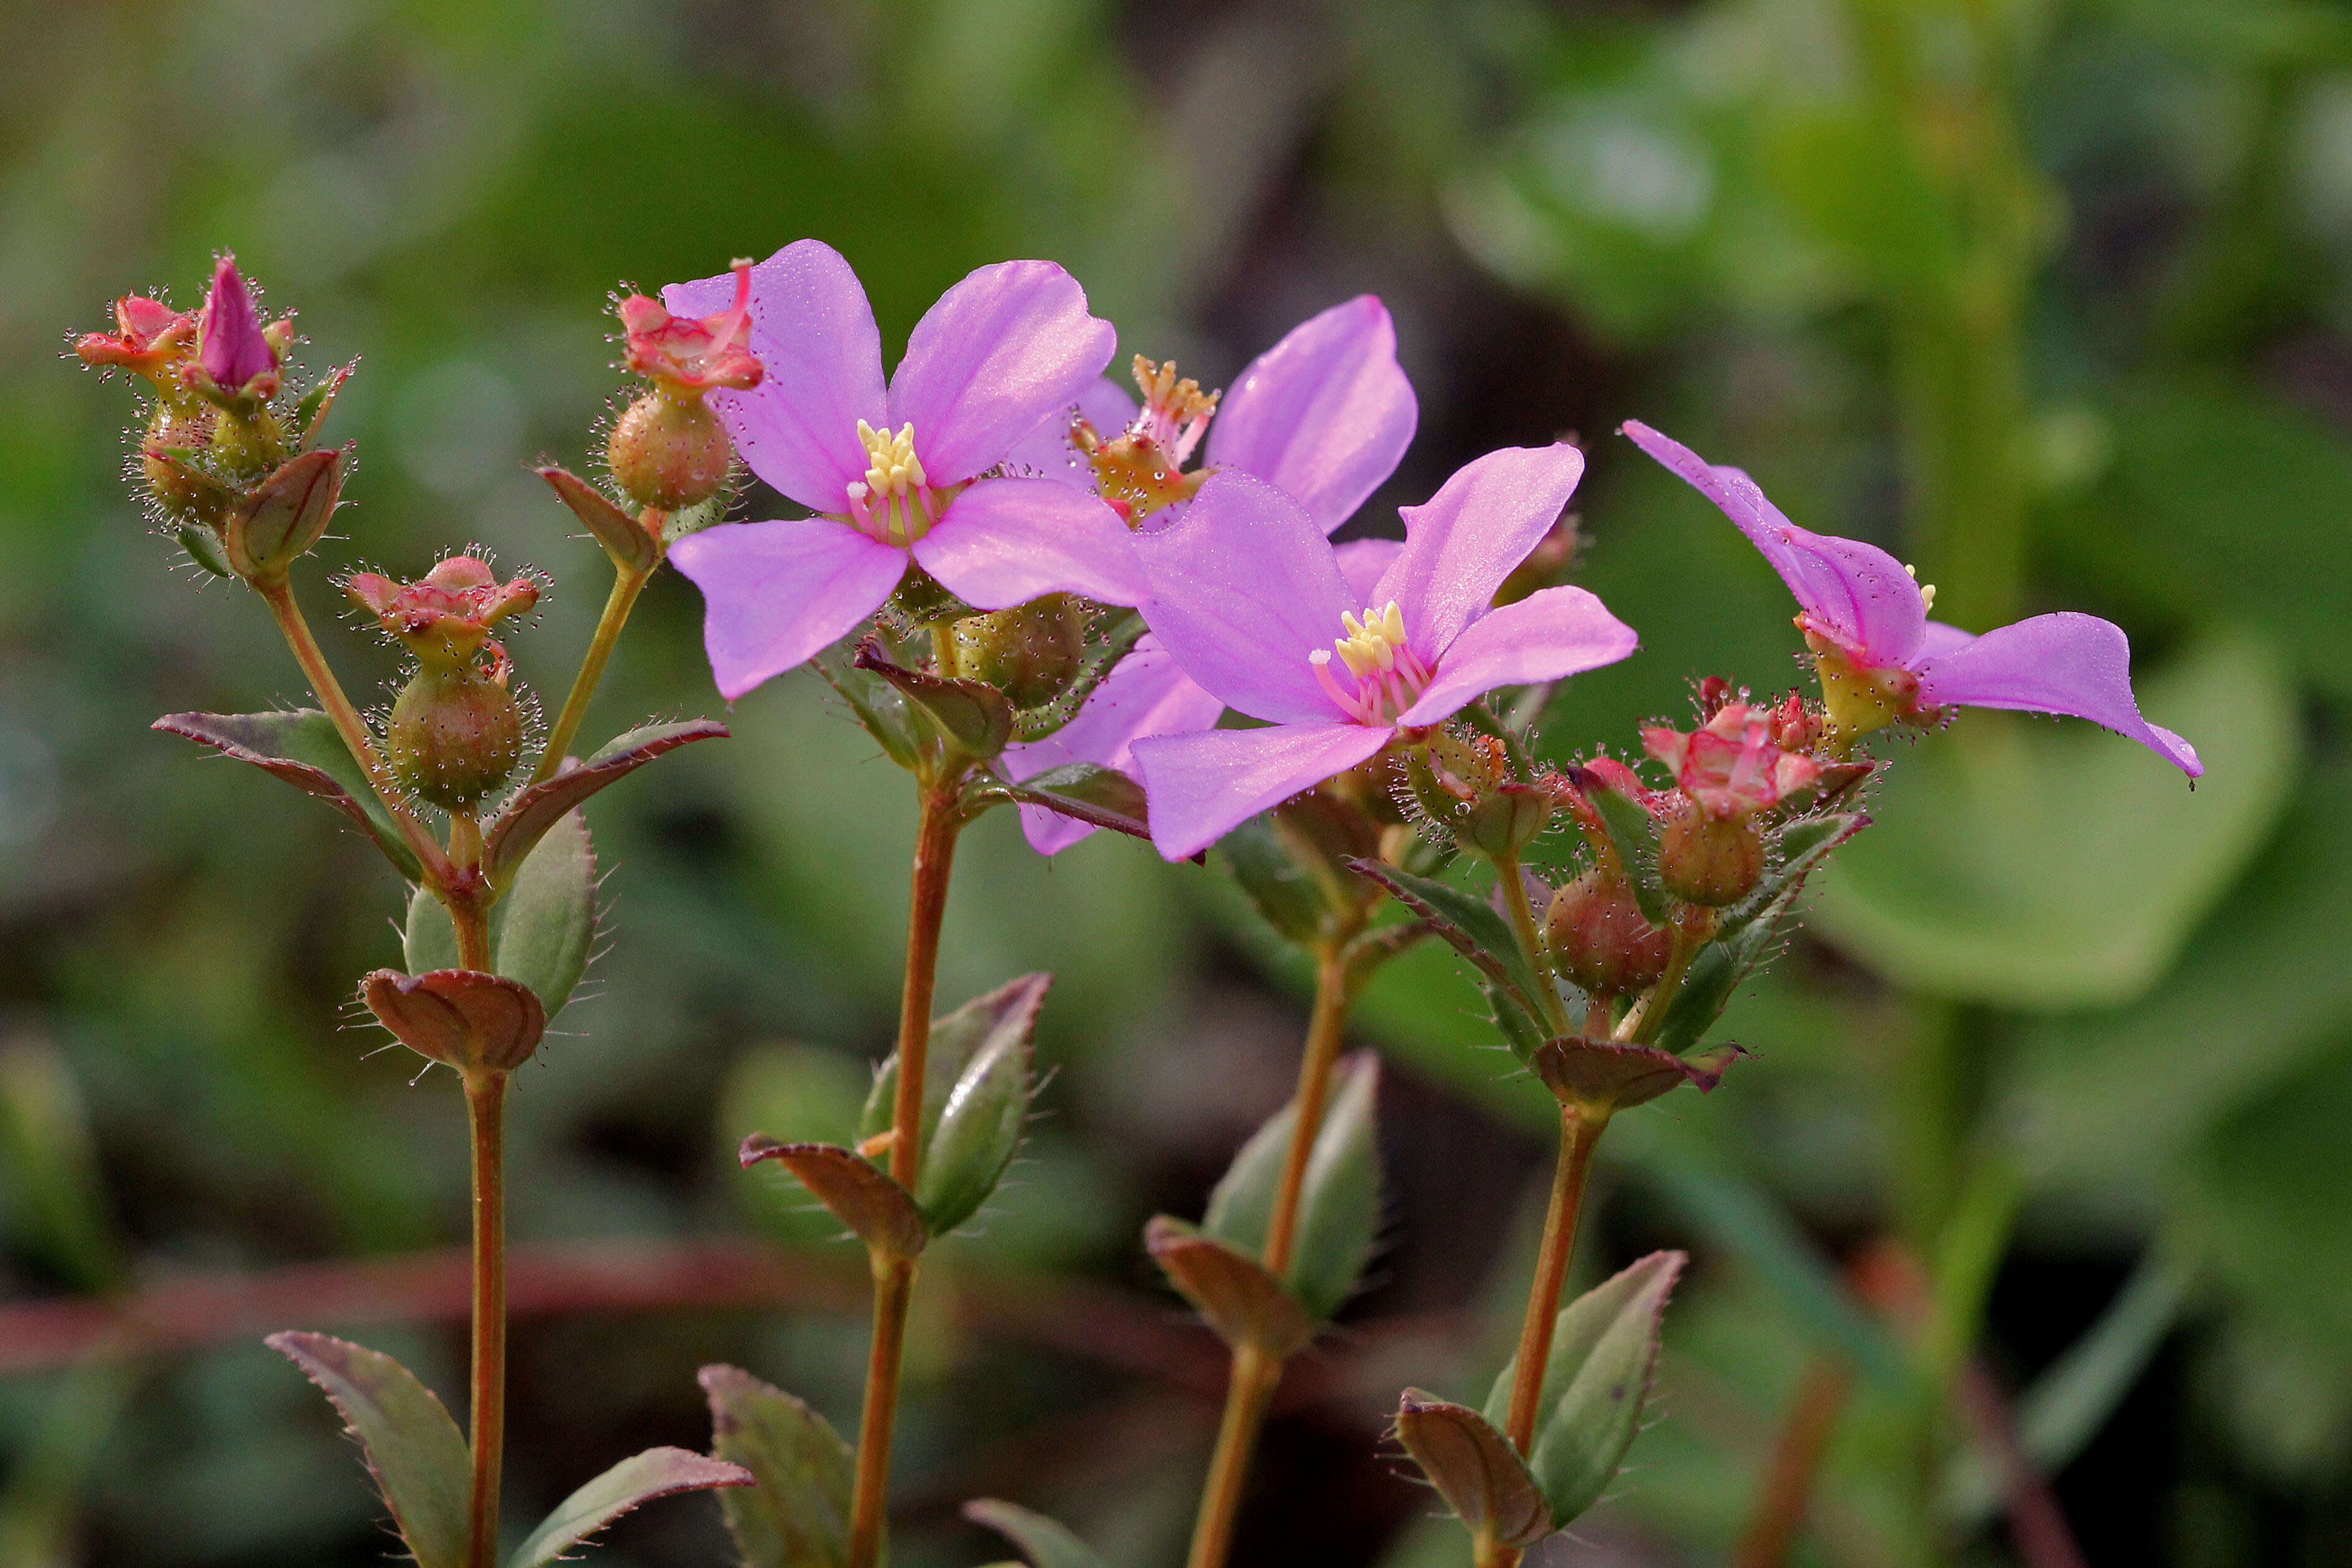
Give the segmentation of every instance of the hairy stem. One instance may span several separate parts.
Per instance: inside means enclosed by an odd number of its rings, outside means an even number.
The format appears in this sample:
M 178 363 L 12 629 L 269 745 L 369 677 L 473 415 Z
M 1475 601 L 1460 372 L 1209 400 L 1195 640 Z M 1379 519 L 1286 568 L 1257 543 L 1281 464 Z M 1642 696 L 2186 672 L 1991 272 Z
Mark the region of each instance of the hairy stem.
M 470 1447 L 472 1462 L 467 1568 L 494 1568 L 498 1561 L 499 1491 L 505 1410 L 506 1335 L 503 1119 L 508 1076 L 504 1071 L 469 1071 L 466 1082 L 472 1150 L 473 1226 Z
M 1344 1037 L 1348 995 L 1346 941 L 1329 937 L 1318 947 L 1316 993 L 1294 1100 L 1292 1133 L 1269 1221 L 1262 1262 L 1278 1279 L 1286 1275 L 1292 1258 L 1306 1175 L 1328 1105 L 1332 1074 Z M 1188 1568 L 1221 1568 L 1229 1552 L 1251 1455 L 1284 1364 L 1250 1346 L 1234 1350 L 1226 1402 L 1196 1521 Z
M 269 608 L 314 693 L 427 873 L 428 881 L 447 882 L 450 862 L 424 824 L 414 815 L 374 744 L 364 722 L 342 689 L 307 624 L 287 581 L 253 584 Z
M 640 571 L 624 567 L 619 569 L 596 627 L 560 713 L 550 731 L 530 781 L 536 784 L 554 776 L 576 735 L 620 634 L 654 568 Z
M 957 837 L 962 823 L 956 778 L 924 784 L 911 882 L 906 967 L 903 985 L 889 1163 L 892 1178 L 912 1190 L 920 1167 L 920 1138 L 929 1037 L 940 935 Z M 874 1324 L 857 1453 L 847 1559 L 848 1568 L 874 1568 L 882 1559 L 891 1448 L 906 1321 L 916 1269 L 915 1260 L 875 1255 Z

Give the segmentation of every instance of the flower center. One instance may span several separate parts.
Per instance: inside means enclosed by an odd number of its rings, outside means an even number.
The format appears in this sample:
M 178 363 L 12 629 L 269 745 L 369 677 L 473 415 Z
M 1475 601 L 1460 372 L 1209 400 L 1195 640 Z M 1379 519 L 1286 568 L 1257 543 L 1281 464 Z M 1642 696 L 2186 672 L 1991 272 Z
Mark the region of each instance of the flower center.
M 1203 392 L 1194 378 L 1178 379 L 1174 361 L 1156 363 L 1137 353 L 1130 367 L 1144 404 L 1133 421 L 1117 436 L 1106 440 L 1087 419 L 1078 419 L 1070 432 L 1073 445 L 1095 468 L 1097 491 L 1133 525 L 1174 501 L 1189 500 L 1207 476 L 1205 470 L 1184 471 L 1217 409 L 1222 391 Z
M 1338 640 L 1330 651 L 1317 649 L 1307 657 L 1319 684 L 1347 715 L 1364 724 L 1392 724 L 1429 685 L 1433 674 L 1411 648 L 1399 605 L 1393 600 L 1383 609 L 1367 607 L 1360 616 L 1343 611 L 1341 618 L 1348 635 Z M 1331 670 L 1332 653 L 1336 651 L 1353 680 L 1350 691 Z
M 886 427 L 878 432 L 860 418 L 856 428 L 870 461 L 864 479 L 846 487 L 851 516 L 857 528 L 881 542 L 904 546 L 920 539 L 938 520 L 939 501 L 914 448 L 911 421 L 894 434 Z

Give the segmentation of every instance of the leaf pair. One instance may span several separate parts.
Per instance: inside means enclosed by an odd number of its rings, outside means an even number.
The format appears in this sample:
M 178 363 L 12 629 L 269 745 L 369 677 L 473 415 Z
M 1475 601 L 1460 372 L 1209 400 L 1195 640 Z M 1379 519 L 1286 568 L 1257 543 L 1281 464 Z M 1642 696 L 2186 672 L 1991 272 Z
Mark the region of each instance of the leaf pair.
M 1052 976 L 1032 973 L 931 1022 L 924 1076 L 918 1171 L 911 1192 L 882 1166 L 851 1148 L 811 1142 L 783 1142 L 755 1133 L 742 1145 L 740 1159 L 747 1167 L 771 1158 L 783 1164 L 869 1246 L 897 1258 L 913 1257 L 932 1237 L 948 1233 L 971 1217 L 994 1191 L 1016 1150 L 1028 1110 L 1034 1029 Z M 878 1070 L 857 1129 L 860 1145 L 871 1147 L 891 1131 L 899 1065 L 895 1053 Z
M 1408 1389 L 1396 1417 L 1399 1438 L 1467 1527 L 1509 1547 L 1528 1546 L 1570 1523 L 1597 1501 L 1616 1476 L 1638 1427 L 1656 1363 L 1663 1312 L 1686 1258 L 1678 1251 L 1647 1256 L 1559 1311 L 1537 1406 L 1538 1415 L 1531 1453 L 1523 1458 L 1499 1431 L 1510 1402 L 1516 1362 L 1500 1373 L 1482 1413 Z
M 587 967 L 597 921 L 595 855 L 584 816 L 575 807 L 557 818 L 517 868 L 489 919 L 490 972 L 528 986 L 551 1019 L 562 1008 Z M 404 936 L 404 961 L 411 974 L 459 966 L 456 932 L 448 912 L 425 887 L 413 890 Z
M 1146 1246 L 1171 1280 L 1231 1346 L 1250 1345 L 1280 1360 L 1302 1348 L 1354 1289 L 1377 1237 L 1380 1215 L 1380 1173 L 1376 1130 L 1379 1061 L 1367 1051 L 1347 1058 L 1336 1068 L 1330 1100 L 1310 1151 L 1300 1192 L 1288 1267 L 1278 1279 L 1260 1262 L 1297 1128 L 1296 1104 L 1276 1114 L 1246 1143 L 1213 1192 L 1203 1222 L 1198 1228 L 1161 1215 L 1147 1228 Z
M 467 1443 L 437 1398 L 392 1357 L 324 1334 L 288 1331 L 271 1335 L 267 1342 L 286 1356 L 325 1392 L 362 1446 L 363 1457 L 419 1568 L 463 1568 L 467 1554 L 471 1469 Z M 751 1486 L 754 1475 L 738 1465 L 670 1447 L 645 1451 L 613 1467 L 563 1500 L 507 1560 L 506 1568 L 542 1568 L 587 1541 L 622 1515 L 654 1499 L 683 1491 Z

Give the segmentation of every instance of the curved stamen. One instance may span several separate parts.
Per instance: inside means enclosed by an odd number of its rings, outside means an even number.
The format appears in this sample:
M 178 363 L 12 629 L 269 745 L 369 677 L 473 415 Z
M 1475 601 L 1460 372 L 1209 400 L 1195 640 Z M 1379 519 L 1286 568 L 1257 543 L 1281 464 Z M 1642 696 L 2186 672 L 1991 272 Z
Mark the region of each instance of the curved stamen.
M 1348 635 L 1337 641 L 1331 650 L 1316 649 L 1308 657 L 1318 683 L 1344 714 L 1359 722 L 1376 725 L 1391 724 L 1415 701 L 1431 682 L 1433 673 L 1410 646 L 1399 605 L 1392 601 L 1382 609 L 1367 608 L 1361 616 L 1343 611 L 1341 619 Z M 1335 651 L 1353 679 L 1353 692 L 1344 689 L 1330 667 Z

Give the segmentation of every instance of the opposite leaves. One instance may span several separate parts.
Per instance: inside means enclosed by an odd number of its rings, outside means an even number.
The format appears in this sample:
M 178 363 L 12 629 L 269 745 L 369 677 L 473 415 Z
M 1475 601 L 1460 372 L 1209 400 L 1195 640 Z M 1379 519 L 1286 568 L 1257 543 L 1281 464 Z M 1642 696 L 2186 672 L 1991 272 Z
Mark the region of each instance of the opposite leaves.
M 921 1116 L 920 1161 L 912 1194 L 930 1235 L 944 1235 L 971 1217 L 993 1192 L 1015 1152 L 1028 1110 L 1031 1049 L 1036 1016 L 1051 983 L 1050 974 L 1034 973 L 1021 977 L 931 1022 Z M 891 1130 L 899 1065 L 894 1054 L 877 1074 L 859 1127 L 860 1142 L 866 1146 Z
M 1379 1077 L 1378 1059 L 1371 1052 L 1360 1052 L 1339 1063 L 1301 1188 L 1291 1260 L 1282 1282 L 1315 1322 L 1328 1319 L 1352 1291 L 1376 1239 L 1380 1215 L 1380 1173 L 1375 1118 Z M 1202 1232 L 1252 1258 L 1261 1256 L 1297 1123 L 1295 1104 L 1277 1113 L 1245 1144 L 1211 1196 Z

